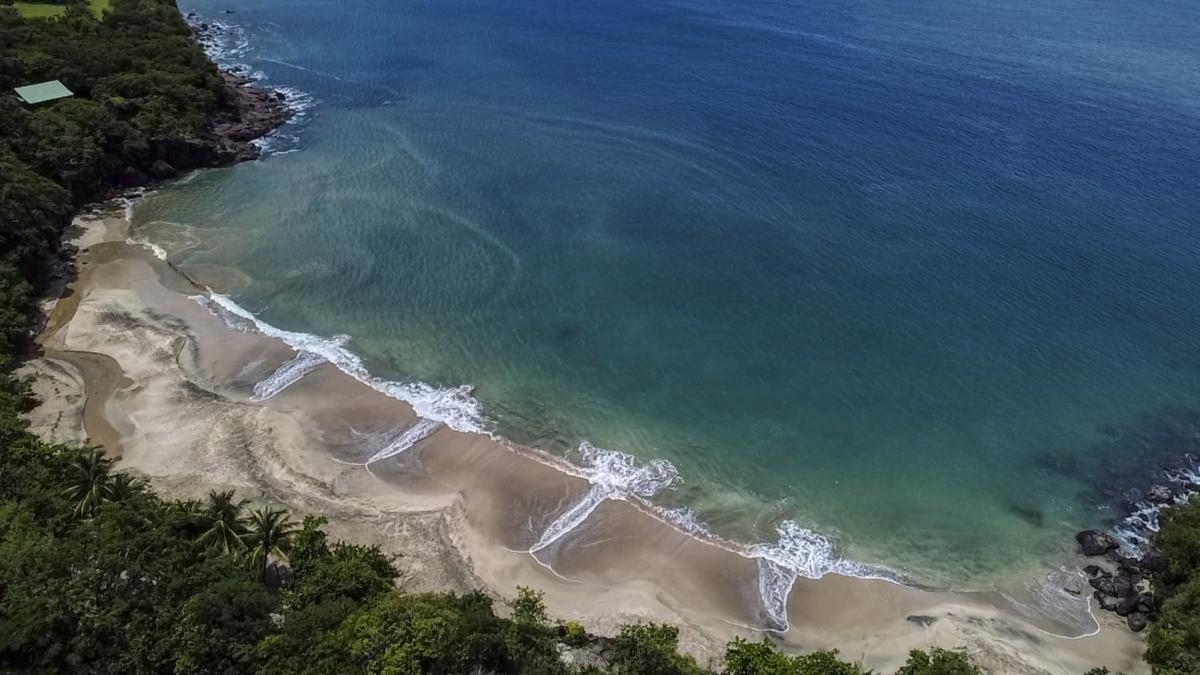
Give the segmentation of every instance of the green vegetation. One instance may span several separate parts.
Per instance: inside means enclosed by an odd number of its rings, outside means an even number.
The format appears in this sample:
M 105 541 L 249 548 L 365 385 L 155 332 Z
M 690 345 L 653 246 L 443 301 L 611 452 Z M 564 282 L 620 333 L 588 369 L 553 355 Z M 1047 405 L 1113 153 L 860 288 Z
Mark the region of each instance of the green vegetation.
M 964 651 L 934 648 L 927 653 L 920 650 L 914 650 L 905 665 L 895 675 L 982 675 L 983 671 L 972 663 Z
M 46 18 L 57 17 L 65 15 L 67 2 L 16 2 L 15 6 L 23 18 Z M 88 0 L 88 6 L 96 17 L 100 17 L 110 6 L 110 0 Z
M 84 2 L 59 5 L 61 16 L 50 20 L 27 20 L 18 9 L 0 2 L 0 372 L 7 372 L 26 343 L 33 322 L 32 301 L 53 269 L 59 236 L 75 208 L 149 169 L 162 149 L 188 144 L 202 132 L 208 117 L 220 102 L 224 91 L 220 75 L 193 39 L 172 0 L 114 0 L 100 20 Z M 59 78 L 77 96 L 30 109 L 12 94 L 12 87 Z M 11 390 L 18 385 L 6 381 L 0 388 Z
M 1154 540 L 1155 547 L 1167 559 L 1167 570 L 1154 578 L 1154 596 L 1159 611 L 1151 624 L 1148 636 L 1146 658 L 1156 675 L 1182 675 L 1200 672 L 1200 501 L 1193 501 L 1164 512 L 1162 525 Z

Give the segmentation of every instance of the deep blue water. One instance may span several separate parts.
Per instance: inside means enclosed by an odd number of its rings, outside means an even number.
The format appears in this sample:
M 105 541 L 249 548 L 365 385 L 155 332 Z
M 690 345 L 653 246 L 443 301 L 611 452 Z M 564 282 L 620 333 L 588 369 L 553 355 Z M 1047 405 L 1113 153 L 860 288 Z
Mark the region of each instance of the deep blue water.
M 381 375 L 446 384 L 473 383 L 493 422 L 510 437 L 561 453 L 581 441 L 675 463 L 688 482 L 660 500 L 692 506 L 717 531 L 746 540 L 767 539 L 784 516 L 834 537 L 846 554 L 930 581 L 973 586 L 1052 561 L 1069 550 L 1070 531 L 1111 516 L 1092 489 L 1118 457 L 1125 468 L 1179 449 L 1127 442 L 1166 413 L 1191 420 L 1200 401 L 1200 6 L 1192 2 L 1126 3 L 1070 0 L 942 2 L 555 2 L 201 0 L 183 7 L 244 27 L 250 50 L 240 58 L 269 79 L 310 93 L 318 103 L 294 129 L 300 151 L 201 176 L 150 201 L 139 218 L 149 234 L 174 247 L 178 262 L 279 326 L 326 335 L 345 333 Z

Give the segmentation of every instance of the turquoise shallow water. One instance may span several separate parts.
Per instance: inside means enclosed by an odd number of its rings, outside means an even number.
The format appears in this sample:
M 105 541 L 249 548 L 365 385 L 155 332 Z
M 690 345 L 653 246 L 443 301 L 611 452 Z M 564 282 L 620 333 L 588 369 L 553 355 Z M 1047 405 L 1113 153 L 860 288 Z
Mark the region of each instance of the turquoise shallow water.
M 267 161 L 205 173 L 153 196 L 137 213 L 138 231 L 166 245 L 180 265 L 278 326 L 325 335 L 346 334 L 374 372 L 397 379 L 472 385 L 497 429 L 517 440 L 563 454 L 580 441 L 675 463 L 687 482 L 658 500 L 692 507 L 716 531 L 748 541 L 769 540 L 779 519 L 792 518 L 834 538 L 844 553 L 927 582 L 969 586 L 1043 567 L 1067 554 L 1071 531 L 1114 515 L 1095 485 L 1168 457 L 1174 448 L 1130 441 L 1142 429 L 1194 418 L 1199 405 L 1200 121 L 1200 17 L 1189 3 L 1167 2 L 1151 8 L 1098 2 L 929 4 L 913 9 L 834 1 L 818 7 L 770 3 L 607 3 L 583 7 L 538 3 L 263 2 L 187 3 L 206 18 L 238 23 L 247 43 L 234 58 L 315 100 L 303 121 L 286 130 Z

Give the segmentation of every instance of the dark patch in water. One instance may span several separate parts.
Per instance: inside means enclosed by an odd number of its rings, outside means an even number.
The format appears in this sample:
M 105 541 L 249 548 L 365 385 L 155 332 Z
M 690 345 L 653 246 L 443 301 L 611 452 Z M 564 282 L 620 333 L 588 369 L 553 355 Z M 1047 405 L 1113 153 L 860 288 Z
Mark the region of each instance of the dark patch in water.
M 559 326 L 556 332 L 555 337 L 558 343 L 563 344 L 574 341 L 580 335 L 580 330 L 578 326 L 574 324 L 564 324 Z
M 1040 452 L 1033 459 L 1034 466 L 1039 470 L 1067 477 L 1073 477 L 1078 475 L 1079 467 L 1079 458 L 1073 455 L 1061 455 L 1049 452 Z
M 1043 527 L 1043 513 L 1039 510 L 1029 508 L 1014 504 L 1010 504 L 1009 507 L 1010 512 L 1036 527 Z
M 1095 461 L 1084 468 L 1095 475 L 1092 484 L 1096 486 L 1097 500 L 1112 504 L 1121 504 L 1130 500 L 1130 489 L 1143 493 L 1152 485 L 1162 482 L 1164 473 L 1187 463 L 1189 455 L 1200 454 L 1200 409 L 1166 408 L 1155 413 L 1142 415 L 1135 424 L 1109 429 L 1110 439 L 1096 445 L 1089 454 Z

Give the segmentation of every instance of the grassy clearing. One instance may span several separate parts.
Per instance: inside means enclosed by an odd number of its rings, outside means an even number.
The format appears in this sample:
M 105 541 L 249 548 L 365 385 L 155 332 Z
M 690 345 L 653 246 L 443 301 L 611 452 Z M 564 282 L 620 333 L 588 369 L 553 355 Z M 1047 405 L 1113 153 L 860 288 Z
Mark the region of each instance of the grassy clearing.
M 47 18 L 60 16 L 65 13 L 66 5 L 60 5 L 31 2 L 16 2 L 15 6 L 22 16 L 28 18 Z M 89 0 L 89 4 L 93 12 L 98 16 L 110 6 L 110 0 Z

